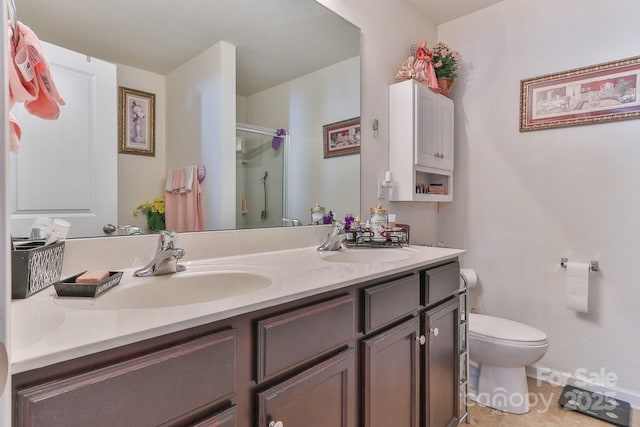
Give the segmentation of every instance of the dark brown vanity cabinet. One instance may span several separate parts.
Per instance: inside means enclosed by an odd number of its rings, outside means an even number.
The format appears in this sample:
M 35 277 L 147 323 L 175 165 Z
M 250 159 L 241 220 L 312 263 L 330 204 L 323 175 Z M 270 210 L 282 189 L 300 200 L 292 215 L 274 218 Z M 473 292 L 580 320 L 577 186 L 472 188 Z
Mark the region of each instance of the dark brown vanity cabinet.
M 236 408 L 237 407 L 233 406 L 229 408 L 221 411 L 201 421 L 191 425 L 191 427 L 239 427 L 236 421 Z
M 63 427 L 80 426 L 143 426 L 179 424 L 184 420 L 204 418 L 203 425 L 216 425 L 212 420 L 230 420 L 221 425 L 233 426 L 234 410 L 224 414 L 209 415 L 209 420 L 198 415 L 202 409 L 231 398 L 236 390 L 236 331 L 229 330 L 204 336 L 187 342 L 82 373 L 18 389 L 14 394 L 14 424 L 20 426 L 59 426 Z
M 316 427 L 355 427 L 355 361 L 353 349 L 349 349 L 265 390 L 258 393 L 258 427 L 293 426 Z
M 444 265 L 379 285 L 363 289 L 363 330 L 366 335 L 362 340 L 362 425 L 366 427 L 386 427 L 391 425 L 401 427 L 443 427 L 457 424 L 458 390 L 458 338 L 459 302 L 455 294 L 459 285 L 459 266 L 456 261 Z
M 363 388 L 362 392 L 363 404 L 363 425 L 367 427 L 378 427 L 397 426 L 418 427 L 420 412 L 420 350 L 419 346 L 420 326 L 419 318 L 416 317 L 390 329 L 363 340 Z
M 355 379 L 355 356 L 353 348 L 355 331 L 355 300 L 353 294 L 347 294 L 257 321 L 257 380 L 262 382 L 278 376 L 283 378 L 257 393 L 258 419 L 256 425 L 260 427 L 291 426 L 320 427 L 355 427 L 356 388 Z
M 458 262 L 450 260 L 297 300 L 33 370 L 13 375 L 13 424 L 17 426 L 117 426 L 313 427 L 444 427 L 456 423 L 458 372 Z
M 422 314 L 425 342 L 423 356 L 424 376 L 423 413 L 424 427 L 441 427 L 457 425 L 458 420 L 459 394 L 460 385 L 459 374 L 459 336 L 460 308 L 458 295 L 460 275 L 458 262 L 453 262 L 423 272 L 423 286 L 426 309 Z
M 459 362 L 459 338 L 459 299 L 455 297 L 440 305 L 423 313 L 426 337 L 423 366 L 425 367 L 424 411 L 425 427 L 440 427 L 456 425 L 458 420 L 459 394 L 459 374 L 458 370 Z

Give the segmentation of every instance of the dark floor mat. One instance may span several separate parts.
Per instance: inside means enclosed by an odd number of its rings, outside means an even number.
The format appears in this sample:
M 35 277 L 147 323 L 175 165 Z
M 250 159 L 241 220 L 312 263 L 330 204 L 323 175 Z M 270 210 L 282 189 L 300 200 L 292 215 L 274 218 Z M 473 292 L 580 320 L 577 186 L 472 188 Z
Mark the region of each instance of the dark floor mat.
M 589 391 L 578 387 L 567 385 L 564 388 L 558 402 L 560 406 L 567 410 L 572 410 L 598 419 L 608 423 L 623 427 L 629 427 L 631 409 L 629 403 L 607 396 L 603 394 Z

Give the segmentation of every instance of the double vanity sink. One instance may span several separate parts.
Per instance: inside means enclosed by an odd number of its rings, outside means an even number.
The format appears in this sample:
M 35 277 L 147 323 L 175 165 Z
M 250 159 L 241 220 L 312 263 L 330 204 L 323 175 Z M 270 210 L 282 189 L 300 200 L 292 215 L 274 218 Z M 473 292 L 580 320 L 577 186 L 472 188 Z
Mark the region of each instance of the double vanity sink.
M 139 278 L 133 276 L 132 271 L 127 271 L 118 288 L 95 299 L 58 297 L 54 298 L 54 304 L 79 309 L 106 310 L 137 309 L 155 309 L 197 304 L 206 304 L 207 302 L 233 298 L 260 291 L 268 291 L 285 279 L 286 272 L 258 264 L 244 264 L 212 259 L 186 263 L 186 271 L 171 274 Z M 382 264 L 406 260 L 415 257 L 420 251 L 409 247 L 388 249 L 347 249 L 323 253 L 311 250 L 311 256 L 303 252 L 303 257 L 316 258 L 322 262 L 335 263 L 360 264 L 373 262 Z
M 163 276 L 133 277 L 134 268 L 125 269 L 120 284 L 97 298 L 78 298 L 58 297 L 52 286 L 25 300 L 15 300 L 12 304 L 12 373 L 29 370 L 168 333 L 185 329 L 344 287 L 390 274 L 419 265 L 455 257 L 464 251 L 453 249 L 414 246 L 399 248 L 361 248 L 319 253 L 314 246 L 309 247 L 261 252 L 253 254 L 185 260 L 186 271 Z
M 258 232 L 234 234 L 226 245 L 212 244 L 211 235 L 187 236 L 180 244 L 188 254 L 180 262 L 186 270 L 163 276 L 135 277 L 134 273 L 146 261 L 130 255 L 144 253 L 155 243 L 145 236 L 128 240 L 110 240 L 101 252 L 92 246 L 101 242 L 72 242 L 63 276 L 90 267 L 124 271 L 119 285 L 95 298 L 59 298 L 52 286 L 24 300 L 12 301 L 12 372 L 14 425 L 48 425 L 54 418 L 61 425 L 216 425 L 227 427 L 238 425 L 277 426 L 279 421 L 292 425 L 352 427 L 369 424 L 373 419 L 420 420 L 420 425 L 445 426 L 457 422 L 459 403 L 458 306 L 459 266 L 457 259 L 463 250 L 429 247 L 343 249 L 335 252 L 319 252 L 313 238 L 307 241 L 314 246 L 290 247 L 273 245 Z M 102 259 L 77 258 L 84 253 L 101 253 Z M 316 409 L 319 417 L 311 416 L 294 408 Z M 413 404 L 387 406 L 399 399 Z M 306 231 L 287 230 L 288 236 Z M 439 399 L 429 399 L 437 389 Z M 393 382 L 393 391 L 383 385 Z

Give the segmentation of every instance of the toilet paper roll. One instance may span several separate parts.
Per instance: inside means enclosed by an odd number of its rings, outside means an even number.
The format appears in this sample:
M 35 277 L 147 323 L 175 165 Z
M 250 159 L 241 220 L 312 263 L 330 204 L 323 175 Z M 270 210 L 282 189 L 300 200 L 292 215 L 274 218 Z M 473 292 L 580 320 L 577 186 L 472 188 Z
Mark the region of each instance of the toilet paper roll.
M 473 288 L 477 285 L 478 279 L 477 275 L 474 269 L 465 268 L 461 268 L 460 271 L 461 276 L 464 276 L 466 280 L 468 288 Z M 463 278 L 461 277 L 460 280 L 460 286 L 462 289 L 465 285 Z
M 582 313 L 588 313 L 588 284 L 590 267 L 588 263 L 566 262 L 566 275 L 565 279 L 566 283 L 566 293 L 565 298 L 567 308 Z

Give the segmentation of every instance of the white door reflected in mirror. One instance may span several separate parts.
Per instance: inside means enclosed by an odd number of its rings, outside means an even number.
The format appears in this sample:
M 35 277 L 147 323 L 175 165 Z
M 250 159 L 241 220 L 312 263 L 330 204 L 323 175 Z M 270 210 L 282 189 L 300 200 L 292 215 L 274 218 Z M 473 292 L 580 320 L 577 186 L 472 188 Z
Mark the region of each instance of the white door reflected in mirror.
M 117 139 L 117 127 L 114 119 L 117 113 L 117 96 L 116 65 L 96 59 L 87 62 L 86 56 L 42 41 L 42 46 L 46 49 L 49 65 L 55 76 L 55 83 L 67 104 L 61 108 L 59 120 L 43 120 L 28 113 L 21 104 L 16 104 L 13 110 L 22 127 L 21 151 L 11 154 L 11 172 L 12 224 L 11 229 L 13 237 L 29 237 L 34 220 L 39 217 L 61 218 L 72 224 L 68 237 L 101 235 L 104 223 L 117 223 L 117 152 L 114 147 Z

